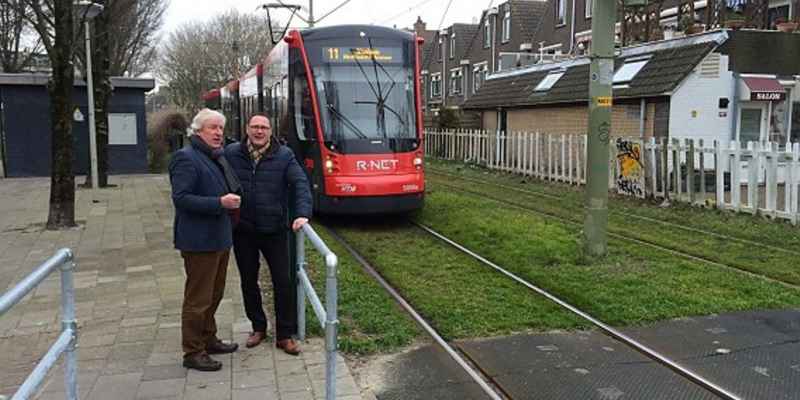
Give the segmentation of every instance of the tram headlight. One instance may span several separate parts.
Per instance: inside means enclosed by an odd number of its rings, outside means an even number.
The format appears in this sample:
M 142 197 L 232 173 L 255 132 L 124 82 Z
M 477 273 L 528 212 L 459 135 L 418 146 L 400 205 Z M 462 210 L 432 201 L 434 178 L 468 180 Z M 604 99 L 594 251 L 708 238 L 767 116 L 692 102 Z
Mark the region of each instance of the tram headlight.
M 415 157 L 413 161 L 413 165 L 418 169 L 421 169 L 423 162 L 422 158 L 418 157 Z
M 325 163 L 325 167 L 329 173 L 333 172 L 334 164 L 334 163 L 332 160 L 328 159 Z

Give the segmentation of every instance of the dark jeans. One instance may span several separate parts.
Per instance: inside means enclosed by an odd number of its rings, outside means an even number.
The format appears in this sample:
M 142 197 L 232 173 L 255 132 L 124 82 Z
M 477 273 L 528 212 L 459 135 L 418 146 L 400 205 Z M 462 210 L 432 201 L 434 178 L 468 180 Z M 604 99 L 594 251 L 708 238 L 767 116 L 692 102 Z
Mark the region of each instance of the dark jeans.
M 267 326 L 267 321 L 262 305 L 261 290 L 259 286 L 259 252 L 263 255 L 269 267 L 273 286 L 273 294 L 275 306 L 276 332 L 277 341 L 288 338 L 297 333 L 297 313 L 290 280 L 290 274 L 288 240 L 287 232 L 272 234 L 250 233 L 237 231 L 234 235 L 234 252 L 241 279 L 241 286 L 246 314 L 252 325 L 254 331 L 266 332 Z
M 214 252 L 181 252 L 186 273 L 186 278 L 182 311 L 182 345 L 185 356 L 191 355 L 202 352 L 210 345 L 217 341 L 217 328 L 214 315 L 224 294 L 226 274 L 229 256 L 229 250 Z

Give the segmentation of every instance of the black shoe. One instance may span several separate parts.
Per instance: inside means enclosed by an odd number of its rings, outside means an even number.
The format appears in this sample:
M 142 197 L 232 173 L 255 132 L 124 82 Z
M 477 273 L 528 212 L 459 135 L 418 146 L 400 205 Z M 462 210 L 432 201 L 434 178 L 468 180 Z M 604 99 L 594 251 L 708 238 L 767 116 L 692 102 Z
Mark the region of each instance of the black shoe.
M 207 353 L 201 352 L 189 356 L 185 356 L 183 362 L 183 366 L 187 368 L 194 369 L 201 371 L 219 371 L 222 367 L 222 363 L 218 361 L 212 359 Z
M 235 352 L 238 348 L 238 343 L 225 343 L 219 340 L 218 340 L 212 344 L 207 346 L 206 351 L 209 354 L 224 354 L 231 353 Z

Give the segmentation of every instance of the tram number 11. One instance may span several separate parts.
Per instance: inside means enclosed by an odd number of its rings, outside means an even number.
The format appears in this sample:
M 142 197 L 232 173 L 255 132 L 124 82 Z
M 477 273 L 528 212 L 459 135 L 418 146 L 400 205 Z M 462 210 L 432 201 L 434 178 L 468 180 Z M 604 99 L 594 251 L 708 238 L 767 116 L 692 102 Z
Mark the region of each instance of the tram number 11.
M 328 58 L 331 60 L 339 60 L 339 48 L 328 48 Z

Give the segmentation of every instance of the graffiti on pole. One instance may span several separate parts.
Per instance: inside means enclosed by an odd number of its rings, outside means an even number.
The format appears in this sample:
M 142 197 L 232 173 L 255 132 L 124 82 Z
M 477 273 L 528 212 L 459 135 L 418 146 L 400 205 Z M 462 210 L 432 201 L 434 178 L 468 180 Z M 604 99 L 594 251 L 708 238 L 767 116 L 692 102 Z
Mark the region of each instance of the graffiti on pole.
M 645 174 L 640 143 L 622 138 L 617 138 L 616 142 L 617 154 L 616 152 L 617 168 L 618 174 L 616 178 L 616 185 L 619 193 L 641 198 L 645 198 Z

